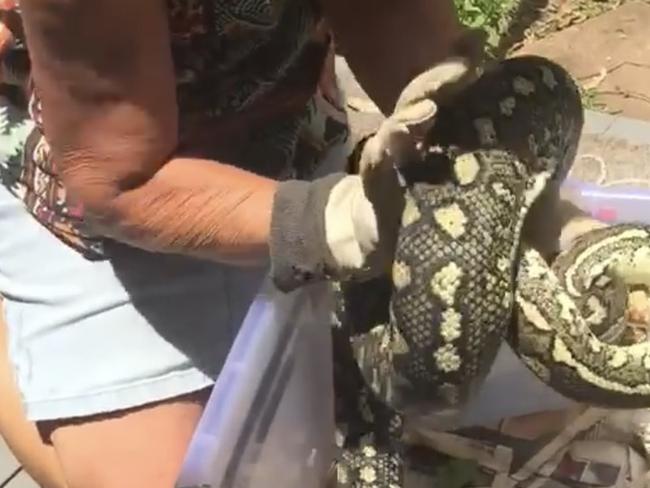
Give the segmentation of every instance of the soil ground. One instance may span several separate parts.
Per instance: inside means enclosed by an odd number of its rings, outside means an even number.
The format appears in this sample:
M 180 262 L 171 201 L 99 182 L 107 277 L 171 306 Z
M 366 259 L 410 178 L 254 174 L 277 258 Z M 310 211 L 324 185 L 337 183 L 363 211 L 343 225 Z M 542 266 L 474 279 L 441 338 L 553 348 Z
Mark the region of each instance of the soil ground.
M 538 54 L 554 60 L 566 67 L 581 83 L 586 93 L 586 105 L 594 109 L 650 121 L 650 36 L 648 32 L 650 24 L 650 2 L 629 2 L 614 10 L 550 35 L 543 39 L 526 42 L 522 48 L 515 50 L 514 54 Z

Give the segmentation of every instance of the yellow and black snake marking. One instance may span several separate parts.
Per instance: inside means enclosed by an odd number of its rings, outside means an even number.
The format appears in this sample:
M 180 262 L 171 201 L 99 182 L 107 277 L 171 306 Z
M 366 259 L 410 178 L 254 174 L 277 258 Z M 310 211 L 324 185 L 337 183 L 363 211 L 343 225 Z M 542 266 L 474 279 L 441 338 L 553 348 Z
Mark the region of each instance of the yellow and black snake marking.
M 583 111 L 577 86 L 563 67 L 540 57 L 526 56 L 498 62 L 448 104 L 440 106 L 420 160 L 403 169 L 407 193 L 392 275 L 367 283 L 340 283 L 339 327 L 335 328 L 335 378 L 338 424 L 343 435 L 339 487 L 370 488 L 402 488 L 405 459 L 401 431 L 402 417 L 462 407 L 488 373 L 503 340 L 507 340 L 531 370 L 552 387 L 572 399 L 604 406 L 637 408 L 650 405 L 650 345 L 615 346 L 611 332 L 621 323 L 626 294 L 625 286 L 616 269 L 645 260 L 650 270 L 650 231 L 642 226 L 622 225 L 590 232 L 550 265 L 522 240 L 522 229 L 532 205 L 549 186 L 563 180 L 573 162 L 583 123 Z
M 650 227 L 628 224 L 622 224 L 606 228 L 594 230 L 582 236 L 572 248 L 558 256 L 550 268 L 533 249 L 527 249 L 523 255 L 517 280 L 516 298 L 518 313 L 516 351 L 531 370 L 552 387 L 566 396 L 593 405 L 615 408 L 644 408 L 650 406 L 650 343 L 643 343 L 626 346 L 616 345 L 602 339 L 608 328 L 624 321 L 627 291 L 625 280 L 618 268 L 629 265 L 642 269 L 650 269 Z
M 356 351 L 363 356 L 360 366 L 368 384 L 381 399 L 401 413 L 419 412 L 463 402 L 488 372 L 512 318 L 521 230 L 530 207 L 552 178 L 563 178 L 575 154 L 583 117 L 578 90 L 569 75 L 558 66 L 541 58 L 521 57 L 499 63 L 463 92 L 448 106 L 441 106 L 430 134 L 426 160 L 403 171 L 407 183 L 407 199 L 394 262 L 390 306 L 391 318 L 384 327 L 365 335 Z M 378 341 L 386 343 L 374 355 L 365 351 Z

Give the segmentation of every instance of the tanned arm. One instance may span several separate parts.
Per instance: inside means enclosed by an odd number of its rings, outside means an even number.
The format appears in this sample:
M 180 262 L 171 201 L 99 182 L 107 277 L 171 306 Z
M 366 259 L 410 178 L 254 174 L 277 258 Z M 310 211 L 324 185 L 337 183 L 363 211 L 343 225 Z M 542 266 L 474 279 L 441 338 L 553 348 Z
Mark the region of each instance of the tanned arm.
M 333 31 L 339 51 L 343 54 L 360 84 L 385 115 L 390 113 L 401 91 L 414 76 L 447 57 L 458 47 L 457 43 L 466 30 L 460 23 L 452 0 L 320 0 L 324 12 Z
M 55 163 L 70 195 L 84 206 L 89 217 L 105 234 L 148 250 L 181 253 L 236 264 L 255 264 L 267 261 L 271 212 L 276 182 L 214 161 L 174 157 L 177 142 L 177 108 L 165 2 L 160 0 L 23 0 L 21 4 L 27 41 L 32 61 L 32 73 L 42 102 L 44 130 L 51 147 Z
M 147 250 L 180 253 L 236 264 L 259 263 L 267 261 L 272 206 L 278 183 L 218 162 L 177 157 L 177 109 L 165 2 L 161 0 L 22 0 L 21 5 L 35 84 L 42 100 L 44 128 L 57 168 L 70 195 L 85 207 L 87 216 L 107 235 Z M 411 77 L 445 56 L 461 31 L 449 0 L 411 0 L 402 3 L 391 0 L 321 0 L 338 41 L 362 84 L 386 113 Z M 215 131 L 214 138 L 227 141 L 229 135 Z

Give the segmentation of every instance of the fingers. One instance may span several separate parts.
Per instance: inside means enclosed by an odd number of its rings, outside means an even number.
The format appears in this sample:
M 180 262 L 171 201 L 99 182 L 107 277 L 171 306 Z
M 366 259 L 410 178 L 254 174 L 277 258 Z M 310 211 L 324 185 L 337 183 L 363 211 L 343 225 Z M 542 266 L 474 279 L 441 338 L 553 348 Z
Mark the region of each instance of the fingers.
M 0 83 L 15 84 L 11 73 L 9 73 L 2 62 L 4 58 L 15 45 L 18 37 L 22 34 L 22 25 L 20 17 L 16 10 L 16 2 L 13 0 L 0 0 Z
M 380 166 L 383 173 L 389 172 L 393 172 L 405 162 L 414 160 L 412 159 L 417 156 L 417 144 L 418 140 L 410 129 L 404 124 L 388 118 L 380 127 L 378 131 L 372 138 L 368 140 L 362 152 L 359 162 L 359 172 L 362 177 L 366 178 L 370 171 L 377 172 Z
M 477 67 L 482 65 L 485 59 L 485 46 L 487 42 L 487 33 L 485 30 L 477 28 L 473 28 L 471 29 L 466 29 L 463 34 L 454 45 L 453 50 L 459 56 L 466 58 L 470 60 L 470 64 Z
M 423 99 L 414 102 L 406 106 L 391 116 L 389 124 L 393 124 L 396 128 L 391 128 L 396 134 L 394 138 L 397 145 L 408 135 L 412 147 L 413 144 L 423 140 L 429 130 L 433 125 L 437 111 L 437 105 L 432 99 Z M 401 154 L 408 158 L 414 154 L 411 147 L 409 147 L 407 152 Z
M 0 56 L 5 55 L 9 49 L 13 46 L 14 42 L 14 36 L 10 29 L 9 29 L 5 23 L 0 20 Z
M 453 58 L 433 66 L 416 77 L 404 88 L 399 97 L 395 107 L 394 114 L 396 114 L 417 102 L 424 99 L 437 100 L 442 87 L 446 85 L 450 86 L 463 81 L 470 71 L 470 61 L 464 58 Z
M 417 138 L 411 129 L 404 124 L 393 120 L 388 120 L 383 126 L 380 132 L 380 138 L 379 143 L 384 146 L 384 157 L 393 163 L 388 166 L 399 166 L 404 162 L 412 158 L 416 153 Z
M 480 76 L 477 62 L 479 37 L 470 32 L 458 41 L 457 51 L 468 56 L 451 58 L 430 68 L 413 79 L 403 90 L 396 104 L 394 112 L 382 124 L 376 134 L 367 141 L 360 157 L 359 172 L 364 179 L 369 181 L 370 173 L 374 173 L 372 179 L 376 179 L 378 175 L 393 172 L 406 163 L 418 160 L 421 153 L 420 149 L 427 133 L 434 123 L 439 103 L 448 101 Z
M 435 115 L 437 111 L 437 104 L 430 98 L 423 96 L 423 98 L 408 100 L 391 115 L 390 119 L 396 122 L 402 123 L 410 127 L 415 127 L 432 119 Z
M 468 57 L 459 57 L 451 58 L 432 67 L 415 78 L 404 88 L 396 104 L 395 110 L 388 120 L 388 129 L 395 133 L 401 142 L 402 134 L 407 133 L 411 138 L 411 142 L 405 145 L 400 143 L 401 155 L 408 159 L 415 155 L 414 146 L 423 139 L 433 124 L 440 104 L 448 102 L 461 91 L 476 80 L 480 75 L 479 64 L 476 59 L 477 54 L 471 50 L 477 51 L 475 36 L 467 35 L 459 43 L 468 45 L 458 49 L 462 52 L 468 51 Z M 395 123 L 400 130 L 389 125 Z

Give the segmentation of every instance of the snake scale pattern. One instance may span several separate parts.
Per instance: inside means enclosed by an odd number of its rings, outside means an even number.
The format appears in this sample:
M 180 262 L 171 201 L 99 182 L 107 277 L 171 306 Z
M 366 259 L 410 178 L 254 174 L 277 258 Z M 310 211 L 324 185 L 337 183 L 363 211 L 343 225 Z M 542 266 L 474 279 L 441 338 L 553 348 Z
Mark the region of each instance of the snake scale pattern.
M 458 412 L 486 376 L 503 341 L 507 341 L 527 366 L 544 382 L 571 399 L 605 407 L 634 408 L 650 406 L 650 344 L 621 345 L 607 334 L 623 321 L 626 288 L 621 269 L 650 269 L 650 228 L 626 223 L 591 231 L 579 238 L 570 249 L 559 254 L 549 263 L 521 236 L 532 209 L 543 195 L 555 192 L 573 164 L 583 123 L 583 111 L 577 86 L 563 67 L 537 56 L 523 56 L 496 63 L 448 104 L 441 106 L 423 149 L 423 158 L 402 170 L 406 185 L 406 200 L 392 274 L 367 283 L 337 283 L 338 306 L 334 340 L 335 381 L 338 435 L 341 455 L 337 463 L 338 488 L 403 488 L 409 462 L 403 437 L 405 419 Z

